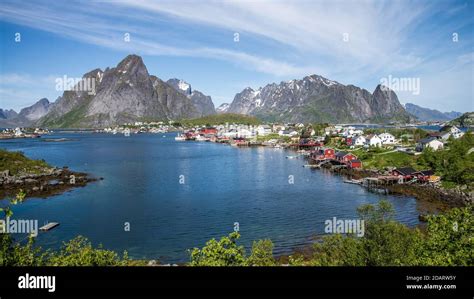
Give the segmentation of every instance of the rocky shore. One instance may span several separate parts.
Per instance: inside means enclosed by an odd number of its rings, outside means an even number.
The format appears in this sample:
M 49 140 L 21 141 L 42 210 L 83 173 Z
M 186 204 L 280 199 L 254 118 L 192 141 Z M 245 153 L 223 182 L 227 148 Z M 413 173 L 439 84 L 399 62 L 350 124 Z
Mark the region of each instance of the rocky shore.
M 395 194 L 410 196 L 414 197 L 421 202 L 425 210 L 429 211 L 435 206 L 437 210 L 443 210 L 455 207 L 463 207 L 474 203 L 474 195 L 472 192 L 468 193 L 458 189 L 443 189 L 440 185 L 398 184 L 387 186 L 385 187 L 390 193 Z M 338 174 L 343 175 L 351 179 L 360 179 L 373 176 L 377 174 L 377 172 L 367 170 L 345 169 L 328 169 L 328 170 Z M 428 206 L 432 204 L 432 208 Z
M 60 168 L 54 167 L 52 168 L 44 169 L 39 173 L 35 173 L 16 175 L 11 175 L 9 170 L 0 171 L 0 199 L 5 199 L 3 198 L 14 196 L 21 190 L 26 193 L 26 197 L 39 197 L 43 198 L 62 193 L 70 189 L 77 187 L 83 187 L 88 183 L 98 180 L 95 178 L 91 178 L 85 173 L 71 171 L 66 167 Z

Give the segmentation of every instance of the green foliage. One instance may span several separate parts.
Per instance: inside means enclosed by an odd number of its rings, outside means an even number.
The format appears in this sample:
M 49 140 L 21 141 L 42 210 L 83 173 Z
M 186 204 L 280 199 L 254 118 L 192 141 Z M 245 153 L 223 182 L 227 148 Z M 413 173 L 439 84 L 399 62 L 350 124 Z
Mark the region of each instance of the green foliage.
M 33 237 L 30 237 L 26 245 L 22 245 L 18 243 L 15 243 L 11 236 L 8 234 L 2 233 L 0 236 L 0 266 L 41 266 L 45 265 L 45 261 L 47 254 L 40 249 L 42 248 L 34 248 L 34 241 Z
M 236 245 L 236 240 L 240 238 L 240 233 L 234 232 L 227 237 L 222 237 L 220 241 L 212 239 L 206 243 L 206 246 L 201 249 L 195 248 L 191 251 L 191 260 L 190 265 L 195 266 L 239 266 L 244 265 L 245 258 L 244 253 L 244 247 Z
M 273 266 L 277 264 L 273 256 L 273 248 L 274 246 L 270 239 L 266 239 L 264 240 L 254 241 L 253 243 L 251 255 L 246 259 L 245 264 L 251 266 Z
M 42 172 L 46 169 L 52 168 L 43 160 L 33 160 L 28 158 L 21 152 L 10 152 L 4 149 L 0 149 L 0 171 L 10 170 L 10 175 L 27 174 L 38 174 Z
M 93 248 L 91 243 L 84 237 L 79 236 L 64 244 L 58 253 L 51 254 L 47 262 L 48 265 L 55 266 L 119 266 L 126 265 L 128 261 L 128 256 L 125 251 L 122 259 L 113 251 L 103 249 L 101 245 L 97 248 Z
M 458 185 L 467 185 L 473 188 L 474 178 L 474 152 L 468 153 L 474 146 L 474 136 L 471 134 L 465 134 L 464 136 L 458 139 L 450 139 L 447 149 L 443 150 L 434 151 L 430 148 L 425 149 L 417 162 L 424 167 L 433 169 L 437 174 L 441 175 L 442 179 L 443 180 L 454 183 Z
M 234 124 L 238 124 L 257 125 L 262 122 L 258 119 L 251 116 L 240 114 L 224 113 L 226 114 L 217 114 L 205 116 L 200 118 L 192 119 L 184 119 L 180 121 L 182 125 L 189 126 L 197 126 L 212 125 L 227 124 L 225 123 Z
M 428 220 L 427 237 L 422 246 L 420 264 L 427 265 L 450 266 L 458 265 L 467 266 L 474 266 L 474 223 L 473 206 L 460 209 L 453 209 L 442 215 L 430 216 Z
M 364 264 L 362 243 L 358 239 L 351 237 L 345 237 L 339 234 L 328 236 L 323 237 L 322 242 L 314 244 L 313 249 L 314 251 L 312 259 L 308 263 L 309 265 L 318 266 L 342 266 L 346 265 L 355 266 L 363 266 Z

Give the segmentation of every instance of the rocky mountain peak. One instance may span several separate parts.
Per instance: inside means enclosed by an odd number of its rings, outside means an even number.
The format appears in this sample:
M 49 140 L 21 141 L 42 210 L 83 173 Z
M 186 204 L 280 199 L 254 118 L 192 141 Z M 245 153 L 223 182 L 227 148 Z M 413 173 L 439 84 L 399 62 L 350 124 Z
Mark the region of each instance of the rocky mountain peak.
M 172 78 L 167 81 L 168 84 L 172 86 L 178 91 L 188 96 L 190 96 L 192 93 L 192 89 L 190 84 L 183 80 L 175 78 Z

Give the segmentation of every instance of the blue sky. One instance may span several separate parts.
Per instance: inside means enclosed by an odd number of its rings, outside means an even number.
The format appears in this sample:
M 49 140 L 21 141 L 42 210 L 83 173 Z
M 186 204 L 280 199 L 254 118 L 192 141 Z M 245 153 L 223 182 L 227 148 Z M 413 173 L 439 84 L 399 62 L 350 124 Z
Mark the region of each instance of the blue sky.
M 0 107 L 18 110 L 46 96 L 52 102 L 62 93 L 55 90 L 55 79 L 62 76 L 79 77 L 95 68 L 113 67 L 128 54 L 134 53 L 142 56 L 149 72 L 164 80 L 174 77 L 184 79 L 197 89 L 211 96 L 216 106 L 224 102 L 231 102 L 235 94 L 248 86 L 256 88 L 270 83 L 302 78 L 307 75 L 318 74 L 341 83 L 359 86 L 372 92 L 383 78 L 420 78 L 420 93 L 397 91 L 400 100 L 443 111 L 474 111 L 474 1 L 364 1 L 360 0 L 334 1 L 232 1 L 180 0 L 158 1 L 135 0 L 99 1 L 17 1 L 1 0 L 0 5 Z M 16 33 L 21 33 L 21 42 L 15 42 Z M 127 33 L 131 36 L 128 42 L 124 38 Z M 235 41 L 235 33 L 239 33 L 239 40 Z

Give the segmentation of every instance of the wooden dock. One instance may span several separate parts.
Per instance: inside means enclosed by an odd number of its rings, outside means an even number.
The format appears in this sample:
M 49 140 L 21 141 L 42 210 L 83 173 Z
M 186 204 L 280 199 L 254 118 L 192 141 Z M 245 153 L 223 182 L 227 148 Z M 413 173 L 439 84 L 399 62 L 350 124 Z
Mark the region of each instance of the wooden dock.
M 55 222 L 51 222 L 41 227 L 40 228 L 41 231 L 48 231 L 60 225 L 58 224 L 60 223 Z

